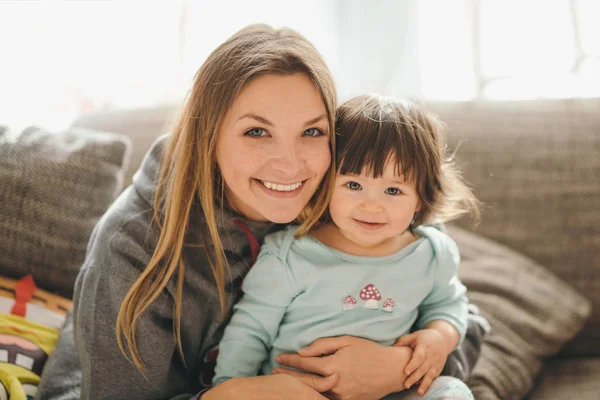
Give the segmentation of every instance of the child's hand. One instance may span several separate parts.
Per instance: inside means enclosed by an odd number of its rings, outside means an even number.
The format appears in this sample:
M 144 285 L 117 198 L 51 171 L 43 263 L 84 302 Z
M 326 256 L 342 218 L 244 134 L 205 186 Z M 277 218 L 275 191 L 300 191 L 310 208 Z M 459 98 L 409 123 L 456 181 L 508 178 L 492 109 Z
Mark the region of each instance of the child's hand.
M 432 329 L 422 329 L 411 334 L 400 337 L 394 346 L 408 346 L 414 349 L 413 355 L 405 370 L 407 378 L 404 385 L 407 389 L 422 379 L 421 383 L 418 390 L 419 395 L 423 395 L 429 388 L 433 380 L 439 376 L 447 360 L 446 344 L 443 336 L 438 330 Z

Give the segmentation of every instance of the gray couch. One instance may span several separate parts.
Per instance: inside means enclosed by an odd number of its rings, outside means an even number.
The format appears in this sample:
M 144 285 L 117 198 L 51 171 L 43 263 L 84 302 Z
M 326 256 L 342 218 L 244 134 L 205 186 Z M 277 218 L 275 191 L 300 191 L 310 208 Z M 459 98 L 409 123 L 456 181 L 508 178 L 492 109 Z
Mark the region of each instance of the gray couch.
M 480 359 L 469 382 L 477 399 L 569 399 L 596 400 L 600 398 L 600 176 L 600 99 L 519 102 L 475 102 L 426 104 L 448 124 L 448 143 L 462 166 L 465 175 L 484 204 L 481 224 L 474 233 L 464 220 L 447 227 L 461 249 L 461 278 L 467 286 L 471 300 L 491 323 L 492 330 L 485 341 Z M 25 147 L 45 162 L 38 171 L 31 162 L 9 164 L 8 179 L 0 172 L 0 197 L 26 210 L 36 209 L 27 223 L 47 222 L 36 230 L 36 237 L 19 233 L 34 230 L 30 227 L 5 237 L 0 233 L 1 243 L 31 241 L 31 245 L 0 260 L 3 275 L 16 278 L 31 271 L 39 287 L 68 296 L 85 252 L 85 245 L 94 224 L 124 184 L 129 184 L 147 149 L 158 134 L 168 131 L 175 109 L 167 105 L 155 108 L 104 112 L 84 115 L 75 122 L 68 137 L 60 142 L 53 138 L 52 151 L 44 151 L 49 145 L 41 139 L 23 141 Z M 16 160 L 26 160 L 9 140 L 4 142 L 0 130 L 0 153 L 8 146 L 8 156 Z M 0 208 L 0 223 L 14 224 L 18 209 L 5 217 Z M 46 192 L 34 191 L 26 179 L 35 180 Z M 66 180 L 50 179 L 57 174 L 69 175 L 68 192 Z M 22 164 L 33 170 L 26 177 L 21 172 Z M 22 189 L 11 192 L 16 181 Z M 107 136 L 94 131 L 122 134 Z M 75 169 L 68 165 L 74 160 L 78 163 Z M 26 201 L 35 193 L 35 203 Z M 40 215 L 39 210 L 53 210 Z M 69 224 L 77 226 L 75 234 Z M 60 165 L 53 169 L 47 163 Z

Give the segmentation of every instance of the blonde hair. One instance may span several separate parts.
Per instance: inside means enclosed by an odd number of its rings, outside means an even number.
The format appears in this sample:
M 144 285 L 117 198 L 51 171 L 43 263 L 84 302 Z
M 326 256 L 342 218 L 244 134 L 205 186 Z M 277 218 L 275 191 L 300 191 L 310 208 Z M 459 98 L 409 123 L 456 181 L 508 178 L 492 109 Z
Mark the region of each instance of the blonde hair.
M 479 218 L 479 203 L 472 191 L 462 178 L 453 156 L 448 156 L 444 135 L 444 127 L 438 118 L 413 103 L 381 96 L 368 94 L 355 97 L 345 102 L 339 107 L 336 119 L 336 131 L 337 171 L 342 174 L 361 174 L 365 172 L 377 177 L 382 176 L 386 164 L 391 160 L 396 162 L 396 173 L 415 181 L 422 208 L 417 213 L 410 227 L 425 223 L 432 224 L 446 222 L 456 219 L 465 214 L 470 214 L 475 225 Z
M 182 258 L 192 205 L 199 203 L 208 232 L 202 232 L 202 237 L 219 295 L 221 316 L 227 315 L 226 277 L 230 274 L 216 220 L 215 200 L 222 196 L 222 178 L 216 165 L 217 130 L 224 116 L 240 92 L 252 79 L 265 74 L 285 74 L 304 73 L 309 77 L 319 91 L 329 117 L 330 143 L 333 160 L 335 146 L 334 129 L 336 102 L 336 93 L 332 77 L 321 55 L 303 36 L 288 28 L 276 29 L 263 24 L 249 26 L 236 33 L 212 52 L 196 74 L 193 84 L 174 126 L 169 145 L 164 154 L 154 205 L 154 222 L 158 225 L 160 236 L 152 257 L 145 269 L 129 290 L 120 307 L 116 327 L 118 344 L 123 354 L 132 360 L 138 369 L 143 372 L 144 364 L 136 344 L 136 329 L 140 316 L 160 294 L 171 279 L 176 277 L 176 296 L 173 310 L 174 324 L 173 329 L 179 352 L 183 359 L 180 326 L 185 265 Z M 301 224 L 299 233 L 304 234 L 317 222 L 326 209 L 335 170 L 330 168 L 323 182 L 296 221 Z M 209 254 L 207 243 L 213 244 L 214 254 Z

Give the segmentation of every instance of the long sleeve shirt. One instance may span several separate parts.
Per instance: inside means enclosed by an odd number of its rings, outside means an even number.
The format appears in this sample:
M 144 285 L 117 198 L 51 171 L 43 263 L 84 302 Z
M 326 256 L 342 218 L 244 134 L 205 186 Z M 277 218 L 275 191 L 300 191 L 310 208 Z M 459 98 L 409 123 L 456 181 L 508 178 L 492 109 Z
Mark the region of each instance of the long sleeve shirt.
M 275 365 L 275 357 L 281 353 L 294 353 L 319 338 L 346 335 L 366 338 L 386 346 L 392 345 L 398 337 L 409 332 L 414 324 L 419 330 L 434 320 L 446 320 L 457 328 L 462 342 L 467 328 L 467 306 L 466 289 L 456 276 L 460 257 L 457 247 L 451 238 L 434 227 L 421 226 L 414 230 L 419 239 L 392 255 L 377 257 L 354 256 L 326 246 L 311 236 L 294 239 L 297 227 L 290 227 L 267 237 L 255 264 L 246 276 L 242 285 L 243 297 L 234 307 L 234 314 L 219 345 L 220 350 L 213 385 L 230 378 L 270 374 Z

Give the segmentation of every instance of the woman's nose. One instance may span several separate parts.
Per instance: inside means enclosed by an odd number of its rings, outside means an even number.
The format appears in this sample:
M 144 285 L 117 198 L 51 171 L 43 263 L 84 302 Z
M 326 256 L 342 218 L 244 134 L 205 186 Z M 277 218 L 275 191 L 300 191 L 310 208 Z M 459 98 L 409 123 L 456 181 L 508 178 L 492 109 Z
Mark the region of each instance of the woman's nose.
M 304 169 L 306 164 L 306 160 L 304 155 L 299 146 L 292 144 L 283 144 L 276 149 L 275 156 L 270 161 L 270 166 L 279 172 L 284 176 L 288 178 L 298 177 Z

